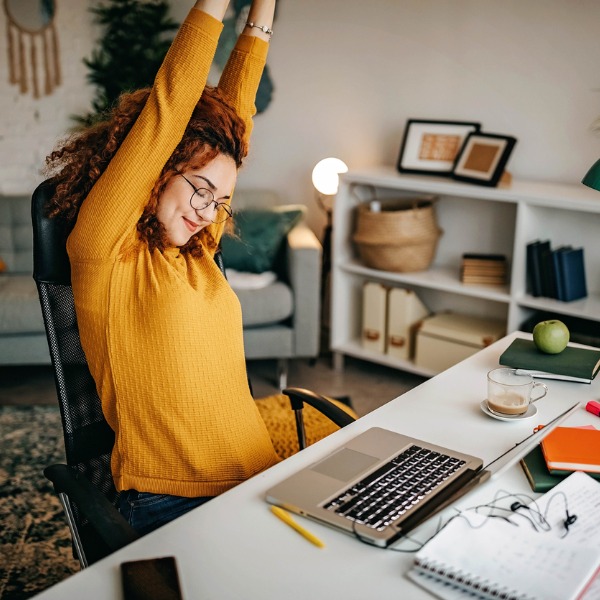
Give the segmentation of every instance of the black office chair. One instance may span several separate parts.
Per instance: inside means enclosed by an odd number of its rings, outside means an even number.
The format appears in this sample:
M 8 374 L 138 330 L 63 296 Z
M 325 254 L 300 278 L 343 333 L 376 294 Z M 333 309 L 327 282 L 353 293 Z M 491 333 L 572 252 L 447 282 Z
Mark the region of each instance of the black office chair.
M 70 265 L 66 249 L 66 242 L 71 226 L 61 218 L 47 218 L 45 208 L 55 189 L 51 181 L 45 181 L 35 190 L 32 199 L 32 217 L 34 240 L 34 278 L 38 289 L 54 373 L 63 429 L 67 464 L 50 465 L 44 471 L 44 475 L 52 482 L 64 508 L 73 541 L 73 551 L 83 568 L 139 538 L 139 534 L 130 526 L 115 507 L 118 497 L 111 474 L 110 459 L 115 435 L 105 420 L 98 395 L 80 341 L 71 285 Z M 284 392 L 290 399 L 295 416 L 299 448 L 304 448 L 306 444 L 303 415 L 304 402 L 319 410 L 339 427 L 349 424 L 354 418 L 324 398 L 306 390 L 288 387 Z M 221 257 L 218 252 L 215 259 L 220 268 L 224 271 Z

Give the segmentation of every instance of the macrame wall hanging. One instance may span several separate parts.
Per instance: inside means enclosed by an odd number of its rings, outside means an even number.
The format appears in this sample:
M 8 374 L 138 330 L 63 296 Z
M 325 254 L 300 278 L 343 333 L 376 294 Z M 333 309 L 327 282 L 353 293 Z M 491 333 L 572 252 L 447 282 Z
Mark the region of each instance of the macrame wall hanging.
M 9 84 L 18 85 L 22 94 L 32 93 L 35 99 L 43 95 L 49 95 L 61 82 L 58 40 L 54 22 L 56 10 L 55 0 L 4 0 L 4 6 L 7 19 L 7 40 L 8 44 Z

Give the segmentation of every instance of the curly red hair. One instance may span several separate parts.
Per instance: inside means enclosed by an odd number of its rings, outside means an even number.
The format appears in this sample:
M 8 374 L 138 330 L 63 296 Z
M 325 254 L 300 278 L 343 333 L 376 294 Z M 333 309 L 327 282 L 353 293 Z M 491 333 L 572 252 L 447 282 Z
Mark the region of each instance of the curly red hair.
M 56 191 L 46 209 L 50 217 L 61 216 L 74 224 L 80 207 L 93 186 L 100 177 L 115 154 L 143 108 L 151 91 L 146 88 L 132 93 L 123 94 L 107 119 L 73 136 L 60 148 L 53 151 L 46 159 L 46 170 L 53 174 Z M 179 173 L 177 167 L 200 169 L 220 154 L 231 157 L 239 170 L 248 151 L 245 135 L 245 124 L 217 88 L 206 87 L 194 111 L 182 138 L 168 160 L 154 186 L 137 227 L 140 238 L 147 243 L 150 249 L 162 250 L 168 245 L 163 227 L 155 216 L 160 197 L 170 179 Z M 207 228 L 189 239 L 182 251 L 201 256 L 203 245 L 214 249 L 215 242 Z

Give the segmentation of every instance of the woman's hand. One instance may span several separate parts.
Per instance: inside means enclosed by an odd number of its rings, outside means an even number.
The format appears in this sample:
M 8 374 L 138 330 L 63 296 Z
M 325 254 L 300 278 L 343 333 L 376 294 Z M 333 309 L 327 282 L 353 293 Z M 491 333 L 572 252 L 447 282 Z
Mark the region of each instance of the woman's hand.
M 195 3 L 194 8 L 202 11 L 220 21 L 223 21 L 230 0 L 197 0 Z

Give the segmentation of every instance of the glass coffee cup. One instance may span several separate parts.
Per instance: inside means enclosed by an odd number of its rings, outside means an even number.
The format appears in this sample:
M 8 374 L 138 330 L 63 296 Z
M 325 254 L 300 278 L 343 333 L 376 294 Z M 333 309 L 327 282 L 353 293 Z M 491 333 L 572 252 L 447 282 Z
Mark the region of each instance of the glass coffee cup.
M 520 373 L 515 369 L 507 368 L 497 368 L 487 373 L 487 386 L 488 390 L 487 401 L 488 408 L 492 413 L 503 416 L 514 417 L 525 414 L 531 404 L 544 397 L 548 393 L 547 385 L 535 381 L 531 375 Z

